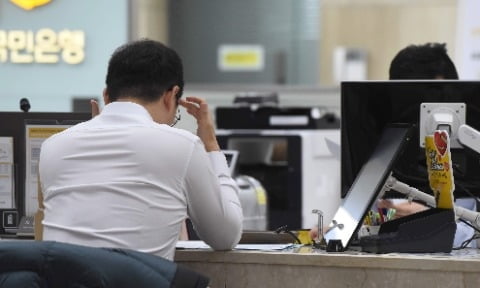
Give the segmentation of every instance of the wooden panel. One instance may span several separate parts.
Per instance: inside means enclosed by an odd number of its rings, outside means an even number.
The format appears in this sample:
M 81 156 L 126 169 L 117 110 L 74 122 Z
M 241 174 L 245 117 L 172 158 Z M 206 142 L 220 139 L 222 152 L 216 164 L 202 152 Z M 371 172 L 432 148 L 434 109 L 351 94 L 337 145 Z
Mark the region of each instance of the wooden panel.
M 455 39 L 456 18 L 456 1 L 452 0 L 437 1 L 433 0 L 429 1 L 361 1 L 352 0 L 348 1 L 324 1 L 322 8 L 321 23 L 320 72 L 320 83 L 328 85 L 333 84 L 333 52 L 336 46 L 344 46 L 364 49 L 368 54 L 368 80 L 388 79 L 388 69 L 391 60 L 399 50 L 410 44 L 422 44 L 428 42 L 438 42 L 447 43 L 448 51 L 453 60 Z

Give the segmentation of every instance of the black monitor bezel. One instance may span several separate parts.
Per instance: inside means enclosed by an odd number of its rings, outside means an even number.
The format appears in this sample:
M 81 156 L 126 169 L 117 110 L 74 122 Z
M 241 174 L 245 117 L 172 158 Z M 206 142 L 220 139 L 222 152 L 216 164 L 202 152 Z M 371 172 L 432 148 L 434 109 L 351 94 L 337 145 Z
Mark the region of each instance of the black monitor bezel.
M 466 104 L 467 123 L 476 129 L 480 129 L 480 81 L 448 80 L 386 80 L 384 81 L 346 81 L 341 83 L 341 113 L 342 117 L 341 126 L 341 180 L 342 186 L 341 197 L 345 197 L 357 174 L 377 143 L 381 131 L 387 124 L 398 123 L 407 123 L 419 126 L 420 110 L 420 104 L 424 102 L 462 102 Z M 398 175 L 400 179 L 425 192 L 431 193 L 426 176 L 426 170 L 422 167 L 419 172 L 424 173 L 421 179 L 413 179 L 412 175 Z M 467 167 L 467 164 L 463 163 L 464 159 L 456 158 L 456 155 L 468 155 L 468 161 L 475 161 L 470 158 L 479 156 L 468 149 L 452 149 L 452 159 L 456 168 L 463 172 L 462 167 Z M 407 149 L 415 149 L 420 157 L 423 151 L 418 142 L 419 132 L 415 131 L 412 135 L 412 140 Z M 356 134 L 361 140 L 366 142 L 370 148 L 366 149 L 360 148 L 352 148 L 358 140 L 352 137 Z M 462 185 L 457 186 L 455 197 L 466 197 Z M 371 117 L 373 123 L 365 124 L 367 117 Z M 462 181 L 461 177 L 456 177 L 460 185 Z M 480 169 L 480 165 L 476 165 L 475 170 Z M 395 170 L 401 173 L 403 168 Z M 414 153 L 409 150 L 404 153 Z M 352 133 L 356 128 L 358 132 Z M 478 180 L 480 184 L 480 175 Z M 468 184 L 465 189 L 469 188 Z
M 25 167 L 26 157 L 25 153 L 26 149 L 25 128 L 27 124 L 44 124 L 71 125 L 91 119 L 91 114 L 89 113 L 52 112 L 0 112 L 0 136 L 9 137 L 13 137 L 14 143 L 13 159 L 15 166 L 15 207 L 21 216 L 25 216 L 25 177 L 26 169 Z

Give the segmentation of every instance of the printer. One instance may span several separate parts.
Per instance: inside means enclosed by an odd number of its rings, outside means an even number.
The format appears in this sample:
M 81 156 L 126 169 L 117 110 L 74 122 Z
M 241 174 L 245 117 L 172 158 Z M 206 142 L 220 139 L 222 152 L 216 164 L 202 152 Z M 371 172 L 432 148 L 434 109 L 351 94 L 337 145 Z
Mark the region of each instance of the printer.
M 340 186 L 340 162 L 339 155 L 334 155 L 326 142 L 340 143 L 340 121 L 337 116 L 320 107 L 279 107 L 275 105 L 260 105 L 256 98 L 254 103 L 244 105 L 220 106 L 215 108 L 215 116 L 217 127 L 217 138 L 222 149 L 226 149 L 239 151 L 236 167 L 238 175 L 247 175 L 259 183 L 266 191 L 267 214 L 268 230 L 274 230 L 286 224 L 289 230 L 309 229 L 317 224 L 318 215 L 312 214 L 313 209 L 317 209 L 322 211 L 325 223 L 329 223 L 340 204 L 341 195 Z

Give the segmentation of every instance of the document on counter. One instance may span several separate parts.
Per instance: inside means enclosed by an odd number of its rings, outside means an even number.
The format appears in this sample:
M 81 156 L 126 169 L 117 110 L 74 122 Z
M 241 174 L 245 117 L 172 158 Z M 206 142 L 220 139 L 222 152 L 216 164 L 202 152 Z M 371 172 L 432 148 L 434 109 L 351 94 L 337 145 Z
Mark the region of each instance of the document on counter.
M 287 243 L 289 244 L 239 244 L 235 246 L 235 250 L 253 250 L 272 251 L 280 251 L 291 247 L 295 244 L 291 243 Z
M 280 251 L 292 247 L 293 243 L 288 243 L 286 244 L 239 244 L 235 246 L 234 250 L 247 250 L 268 251 Z M 212 249 L 204 241 L 198 241 L 178 241 L 176 245 L 176 249 Z
M 71 125 L 48 125 L 27 124 L 25 128 L 26 134 L 26 152 L 25 167 L 26 171 L 25 178 L 25 211 L 26 215 L 34 215 L 38 208 L 38 165 L 40 153 L 40 149 L 43 142 L 49 137 L 70 127 Z
M 15 195 L 15 181 L 13 155 L 13 137 L 0 137 L 0 208 L 14 208 L 15 203 L 14 199 Z

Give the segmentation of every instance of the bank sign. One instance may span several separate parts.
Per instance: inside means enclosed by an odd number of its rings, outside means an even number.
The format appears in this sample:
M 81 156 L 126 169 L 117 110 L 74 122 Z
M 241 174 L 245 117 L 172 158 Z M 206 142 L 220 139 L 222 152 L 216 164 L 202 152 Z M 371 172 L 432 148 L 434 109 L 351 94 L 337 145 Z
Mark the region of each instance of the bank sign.
M 28 98 L 32 106 L 31 111 L 69 111 L 73 108 L 71 101 L 75 98 L 99 98 L 105 84 L 105 74 L 109 59 L 115 49 L 129 40 L 129 8 L 134 2 L 129 0 L 0 0 L 0 80 L 0 111 L 19 111 L 19 99 Z
M 13 4 L 25 10 L 31 10 L 39 6 L 42 6 L 51 2 L 51 0 L 10 0 Z
M 30 30 L 19 30 L 15 29 L 9 30 L 0 30 L 0 63 L 6 63 L 8 62 L 18 64 L 34 63 L 49 64 L 61 62 L 73 65 L 83 62 L 85 55 L 85 32 L 81 30 L 74 30 L 64 29 L 60 31 L 56 31 L 50 28 L 41 28 L 36 31 Z
M 37 30 L 13 29 L 5 30 L 0 28 L 0 63 L 5 63 L 24 64 L 31 63 L 50 64 L 62 62 L 71 65 L 75 65 L 84 61 L 85 57 L 85 31 L 77 29 L 63 29 L 59 31 L 48 27 L 44 27 Z M 11 4 L 16 5 L 19 9 L 23 9 L 29 11 L 52 2 L 51 0 L 10 0 Z

